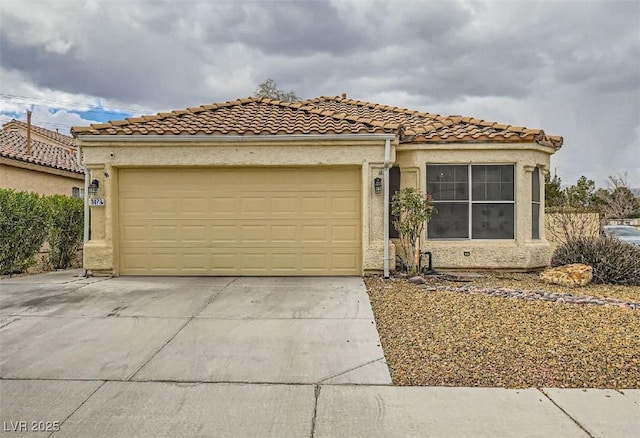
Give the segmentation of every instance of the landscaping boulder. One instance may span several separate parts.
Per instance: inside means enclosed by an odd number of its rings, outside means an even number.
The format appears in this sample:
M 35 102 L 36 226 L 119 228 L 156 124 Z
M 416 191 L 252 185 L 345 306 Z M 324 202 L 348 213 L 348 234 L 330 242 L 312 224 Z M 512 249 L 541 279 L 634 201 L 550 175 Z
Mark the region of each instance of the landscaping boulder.
M 416 276 L 409 278 L 408 282 L 415 284 L 423 284 L 425 283 L 425 279 L 421 276 L 417 275 L 419 276 Z
M 590 266 L 576 263 L 548 269 L 540 274 L 540 279 L 548 283 L 557 284 L 564 286 L 575 287 L 584 286 L 590 283 L 593 277 L 593 268 Z

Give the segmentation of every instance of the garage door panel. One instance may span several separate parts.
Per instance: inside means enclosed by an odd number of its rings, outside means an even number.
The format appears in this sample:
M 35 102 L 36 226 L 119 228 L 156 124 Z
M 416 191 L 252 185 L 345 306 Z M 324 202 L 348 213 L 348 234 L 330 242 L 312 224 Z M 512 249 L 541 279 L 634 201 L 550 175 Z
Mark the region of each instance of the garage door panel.
M 268 244 L 270 239 L 269 238 L 269 228 L 264 225 L 240 225 L 240 235 L 236 240 L 244 243 L 251 244 L 261 243 L 262 244 Z
M 276 245 L 286 245 L 294 243 L 299 240 L 299 235 L 298 231 L 299 227 L 294 225 L 271 225 L 271 242 Z
M 331 236 L 331 241 L 335 243 L 346 243 L 352 245 L 354 245 L 359 242 L 360 231 L 359 228 L 353 225 L 338 225 L 331 228 L 332 235 Z
M 233 225 L 213 225 L 210 227 L 211 231 L 211 239 L 212 243 L 234 243 L 237 239 L 236 230 L 237 226 Z
M 361 221 L 360 169 L 355 168 L 226 168 L 222 169 L 126 169 L 119 172 L 119 248 L 120 273 L 127 274 L 178 275 L 359 275 L 361 270 Z
M 326 243 L 329 236 L 329 231 L 327 225 L 308 225 L 306 226 L 302 226 L 302 235 L 301 239 L 303 243 L 311 244 L 314 243 Z
M 331 210 L 334 215 L 349 215 L 357 214 L 360 209 L 360 198 L 354 192 L 348 196 L 333 197 L 331 200 L 332 204 Z

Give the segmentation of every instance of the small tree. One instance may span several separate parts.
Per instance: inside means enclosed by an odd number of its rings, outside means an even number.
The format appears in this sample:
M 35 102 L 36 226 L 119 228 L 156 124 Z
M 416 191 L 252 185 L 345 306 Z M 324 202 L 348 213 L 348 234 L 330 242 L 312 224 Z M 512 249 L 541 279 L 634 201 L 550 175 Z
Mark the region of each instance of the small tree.
M 561 187 L 561 179 L 556 175 L 551 179 L 550 174 L 547 173 L 545 176 L 545 204 L 547 208 L 552 208 L 562 206 L 565 202 L 566 196 L 564 192 Z
M 273 79 L 269 78 L 257 86 L 255 93 L 255 97 L 264 97 L 278 100 L 282 101 L 293 102 L 301 100 L 296 94 L 293 90 L 286 91 L 278 89 L 277 85 Z
M 575 208 L 590 208 L 594 206 L 595 181 L 588 179 L 584 176 L 582 176 L 577 180 L 576 184 L 566 188 L 565 192 L 568 205 Z
M 628 175 L 626 173 L 622 175 L 609 176 L 609 183 L 608 181 L 609 190 L 603 191 L 598 191 L 605 219 L 621 219 L 631 217 L 640 217 L 640 207 L 629 187 Z
M 394 194 L 392 201 L 392 214 L 397 218 L 392 222 L 398 232 L 403 253 L 401 257 L 408 267 L 411 273 L 415 273 L 419 264 L 420 250 L 420 237 L 424 229 L 426 223 L 431 219 L 434 209 L 430 195 L 426 194 L 415 188 L 405 188 Z

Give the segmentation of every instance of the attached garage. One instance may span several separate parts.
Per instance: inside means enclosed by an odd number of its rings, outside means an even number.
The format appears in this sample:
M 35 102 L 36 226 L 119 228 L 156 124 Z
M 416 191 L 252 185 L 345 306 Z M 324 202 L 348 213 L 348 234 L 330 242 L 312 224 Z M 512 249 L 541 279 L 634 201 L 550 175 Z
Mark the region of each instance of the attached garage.
M 548 136 L 544 131 L 457 116 L 443 116 L 335 96 L 292 102 L 252 97 L 72 129 L 90 184 L 86 184 L 90 214 L 90 236 L 84 247 L 84 266 L 91 275 L 207 275 L 252 276 L 359 275 L 382 271 L 386 276 L 395 264 L 397 239 L 391 239 L 390 207 L 393 191 L 412 186 L 433 195 L 437 211 L 422 237 L 421 247 L 432 252 L 435 269 L 535 269 L 549 264 L 550 246 L 539 226 L 544 210 L 544 186 L 536 183 L 549 168 L 549 158 L 562 144 L 562 137 Z
M 362 270 L 361 217 L 362 204 L 361 183 L 361 168 L 343 166 L 315 167 L 228 167 L 206 168 L 125 168 L 118 171 L 118 236 L 119 272 L 125 275 L 360 275 Z

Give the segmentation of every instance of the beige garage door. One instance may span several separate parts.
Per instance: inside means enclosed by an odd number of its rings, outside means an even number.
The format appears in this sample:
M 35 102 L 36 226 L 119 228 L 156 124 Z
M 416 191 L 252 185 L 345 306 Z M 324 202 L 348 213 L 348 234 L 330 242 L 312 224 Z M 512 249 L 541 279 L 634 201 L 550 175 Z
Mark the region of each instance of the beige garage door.
M 227 168 L 205 169 L 122 169 L 119 173 L 119 263 L 121 274 L 138 275 L 359 275 L 361 271 L 361 182 L 359 168 L 327 167 L 323 168 Z

